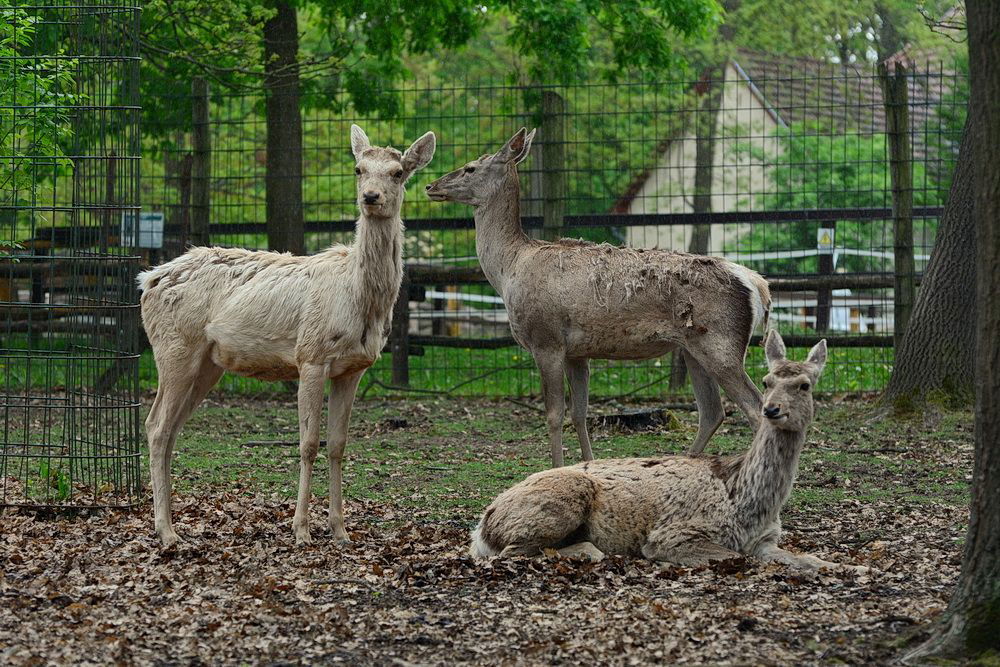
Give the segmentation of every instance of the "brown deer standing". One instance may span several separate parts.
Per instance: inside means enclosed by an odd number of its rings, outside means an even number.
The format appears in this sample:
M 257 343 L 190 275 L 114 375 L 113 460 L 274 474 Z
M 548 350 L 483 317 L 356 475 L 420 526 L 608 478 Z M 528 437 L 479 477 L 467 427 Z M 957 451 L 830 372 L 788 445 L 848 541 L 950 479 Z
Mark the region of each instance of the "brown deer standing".
M 462 202 L 475 207 L 477 254 L 486 277 L 505 302 L 514 339 L 530 351 L 540 371 L 553 467 L 563 464 L 562 433 L 565 404 L 563 377 L 568 377 L 572 401 L 571 417 L 586 461 L 593 458 L 586 422 L 590 359 L 649 359 L 681 347 L 690 374 L 699 412 L 699 429 L 690 451 L 700 453 L 725 417 L 719 391 L 720 384 L 756 429 L 762 397 L 744 370 L 745 353 L 754 328 L 767 320 L 771 302 L 767 283 L 759 274 L 724 259 L 668 251 L 622 248 L 567 239 L 549 243 L 528 238 L 520 223 L 518 165 L 528 154 L 533 136 L 522 127 L 496 154 L 483 156 L 427 185 L 427 194 L 433 200 Z
M 308 509 L 312 471 L 319 446 L 325 382 L 330 377 L 328 444 L 330 496 L 328 524 L 336 541 L 347 541 L 342 504 L 342 460 L 349 418 L 357 386 L 365 370 L 377 360 L 388 336 L 392 310 L 402 279 L 403 224 L 400 215 L 405 183 L 413 172 L 429 164 L 435 149 L 435 134 L 427 132 L 403 154 L 392 148 L 373 147 L 360 127 L 352 126 L 352 147 L 357 163 L 357 199 L 361 212 L 352 246 L 336 245 L 311 257 L 270 252 L 200 247 L 139 275 L 142 319 L 153 350 L 159 376 L 157 394 L 147 420 L 156 531 L 165 547 L 179 540 L 172 524 L 170 466 L 172 451 L 181 427 L 225 370 L 268 380 L 299 380 L 300 476 L 293 530 L 297 543 L 309 543 Z
M 690 567 L 743 554 L 806 569 L 847 568 L 864 574 L 866 567 L 839 565 L 805 554 L 794 554 L 778 547 L 781 531 L 779 513 L 790 495 L 807 429 L 814 417 L 812 392 L 827 359 L 826 340 L 813 347 L 804 363 L 786 360 L 785 346 L 778 332 L 771 330 L 764 344 L 770 373 L 764 378 L 763 419 L 748 451 L 735 457 L 682 456 L 594 461 L 537 473 L 499 495 L 487 508 L 472 535 L 471 556 L 480 558 L 497 555 L 535 555 L 547 548 L 559 549 L 564 555 L 585 555 L 598 560 L 606 554 L 641 555 L 651 559 Z

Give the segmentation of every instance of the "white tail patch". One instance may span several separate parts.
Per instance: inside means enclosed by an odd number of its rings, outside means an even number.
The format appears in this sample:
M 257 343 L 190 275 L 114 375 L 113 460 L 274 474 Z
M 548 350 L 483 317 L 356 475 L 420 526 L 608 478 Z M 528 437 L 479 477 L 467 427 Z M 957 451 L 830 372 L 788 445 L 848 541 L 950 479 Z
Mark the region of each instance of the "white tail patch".
M 475 528 L 471 534 L 470 556 L 474 559 L 481 559 L 491 557 L 500 553 L 490 547 L 481 536 L 481 524 Z
M 766 281 L 758 273 L 738 264 L 729 262 L 728 267 L 732 274 L 748 289 L 753 316 L 752 331 L 762 324 L 766 330 L 771 299 Z
M 136 278 L 139 289 L 145 291 L 151 287 L 153 282 L 167 273 L 168 273 L 167 264 L 165 264 L 139 273 Z

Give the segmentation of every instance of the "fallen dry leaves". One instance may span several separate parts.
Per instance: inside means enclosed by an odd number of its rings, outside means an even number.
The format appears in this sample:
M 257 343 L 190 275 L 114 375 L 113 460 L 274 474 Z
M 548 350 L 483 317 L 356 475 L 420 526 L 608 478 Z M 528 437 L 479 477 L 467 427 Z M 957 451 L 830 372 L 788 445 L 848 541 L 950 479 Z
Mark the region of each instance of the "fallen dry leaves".
M 359 501 L 347 503 L 353 544 L 340 548 L 319 534 L 313 547 L 296 549 L 291 538 L 292 503 L 280 498 L 227 496 L 179 499 L 174 513 L 179 533 L 187 539 L 176 550 L 160 551 L 147 512 L 42 519 L 18 513 L 0 517 L 0 662 L 7 664 L 78 663 L 255 663 L 318 662 L 447 664 L 465 662 L 745 663 L 881 662 L 893 655 L 895 636 L 941 611 L 957 573 L 963 510 L 936 505 L 902 508 L 879 504 L 835 507 L 826 516 L 787 512 L 788 545 L 835 560 L 873 565 L 878 572 L 869 577 L 825 574 L 811 580 L 781 566 L 740 559 L 693 570 L 616 557 L 597 564 L 552 558 L 475 562 L 466 557 L 467 526 L 457 522 L 399 523 L 397 509 Z M 313 504 L 313 526 L 323 524 L 318 500 Z
M 551 557 L 474 563 L 465 554 L 473 514 L 456 508 L 450 520 L 431 520 L 403 493 L 388 461 L 386 502 L 348 498 L 346 510 L 353 543 L 341 548 L 324 535 L 324 498 L 312 501 L 313 547 L 296 548 L 291 535 L 293 501 L 281 495 L 187 492 L 175 498 L 174 519 L 183 544 L 163 552 L 153 534 L 151 510 L 50 517 L 14 512 L 0 514 L 0 664 L 350 663 L 354 664 L 555 663 L 886 664 L 944 608 L 958 572 L 968 510 L 954 486 L 971 468 L 971 438 L 961 429 L 954 440 L 920 432 L 919 424 L 878 437 L 871 425 L 845 418 L 814 434 L 798 480 L 803 493 L 821 493 L 832 499 L 786 507 L 784 546 L 835 561 L 872 566 L 871 577 L 826 573 L 811 579 L 782 566 L 742 558 L 699 569 L 665 567 L 647 561 L 614 557 L 597 564 Z M 449 462 L 426 457 L 433 432 L 412 428 L 431 419 L 411 402 L 406 426 L 377 419 L 375 429 L 401 434 L 399 443 L 435 463 L 425 473 Z M 507 448 L 491 432 L 475 437 Z M 841 451 L 869 453 L 837 459 Z

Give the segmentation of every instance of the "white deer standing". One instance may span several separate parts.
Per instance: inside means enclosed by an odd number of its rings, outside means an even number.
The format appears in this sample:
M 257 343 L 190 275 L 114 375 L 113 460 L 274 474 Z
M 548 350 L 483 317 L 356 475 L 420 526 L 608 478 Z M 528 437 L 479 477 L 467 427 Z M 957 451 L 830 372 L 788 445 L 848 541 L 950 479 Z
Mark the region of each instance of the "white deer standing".
M 474 206 L 477 254 L 488 281 L 504 299 L 514 339 L 530 351 L 540 371 L 553 467 L 563 464 L 562 430 L 565 407 L 563 375 L 568 377 L 572 403 L 571 418 L 580 442 L 584 461 L 593 458 L 586 420 L 589 385 L 589 359 L 649 359 L 681 347 L 691 378 L 699 412 L 699 428 L 690 452 L 700 453 L 725 417 L 718 385 L 735 401 L 755 429 L 759 422 L 761 395 L 743 368 L 751 332 L 769 316 L 770 295 L 766 281 L 757 273 L 723 259 L 669 251 L 622 248 L 567 239 L 549 243 L 528 238 L 521 227 L 519 203 L 520 187 L 516 167 L 528 154 L 534 133 L 521 128 L 497 153 L 481 157 L 427 185 L 427 194 L 432 200 L 461 202 Z
M 828 356 L 825 339 L 812 348 L 805 363 L 785 359 L 785 346 L 778 332 L 771 330 L 764 344 L 770 372 L 765 378 L 763 420 L 748 451 L 736 456 L 679 456 L 594 461 L 537 473 L 499 495 L 486 509 L 472 536 L 471 555 L 476 559 L 496 555 L 535 555 L 550 547 L 565 555 L 584 555 L 597 560 L 608 554 L 639 555 L 688 567 L 744 554 L 805 569 L 846 568 L 864 574 L 866 567 L 838 565 L 807 554 L 794 554 L 777 546 L 781 535 L 780 511 L 790 495 L 807 429 L 814 417 L 812 392 Z
M 358 205 L 361 211 L 352 246 L 336 245 L 311 257 L 240 249 L 198 247 L 169 262 L 140 274 L 142 319 L 152 347 L 159 376 L 158 391 L 146 422 L 156 531 L 165 547 L 179 540 L 172 524 L 170 466 L 174 444 L 181 427 L 225 370 L 266 380 L 299 380 L 300 475 L 293 531 L 297 543 L 310 543 L 308 509 L 313 465 L 318 452 L 325 382 L 330 377 L 328 440 L 330 497 L 328 523 L 336 541 L 349 541 L 343 520 L 342 461 L 352 403 L 362 374 L 377 360 L 388 336 L 392 309 L 401 284 L 404 227 L 400 215 L 405 183 L 411 174 L 429 163 L 435 151 L 435 135 L 428 131 L 403 154 L 392 148 L 373 147 L 360 127 L 351 126 L 351 141 L 356 163 Z

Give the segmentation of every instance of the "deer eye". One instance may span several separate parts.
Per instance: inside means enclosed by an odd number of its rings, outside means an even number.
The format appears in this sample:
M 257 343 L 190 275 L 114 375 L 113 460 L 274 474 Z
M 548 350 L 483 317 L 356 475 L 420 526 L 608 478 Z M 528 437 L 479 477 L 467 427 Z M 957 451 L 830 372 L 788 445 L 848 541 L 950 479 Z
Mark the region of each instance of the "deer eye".
M 763 381 L 763 385 L 765 388 L 769 388 L 769 383 L 767 379 L 764 379 Z
M 393 175 L 394 178 L 401 178 L 403 174 L 403 170 L 401 169 L 396 171 Z
M 799 389 L 803 391 L 807 391 L 811 388 L 809 383 L 804 383 L 800 384 Z
M 475 172 L 475 167 L 469 166 L 464 169 L 465 174 L 470 174 L 474 172 Z
M 360 167 L 356 167 L 355 169 L 355 173 L 356 175 L 360 175 L 361 174 L 361 170 Z

